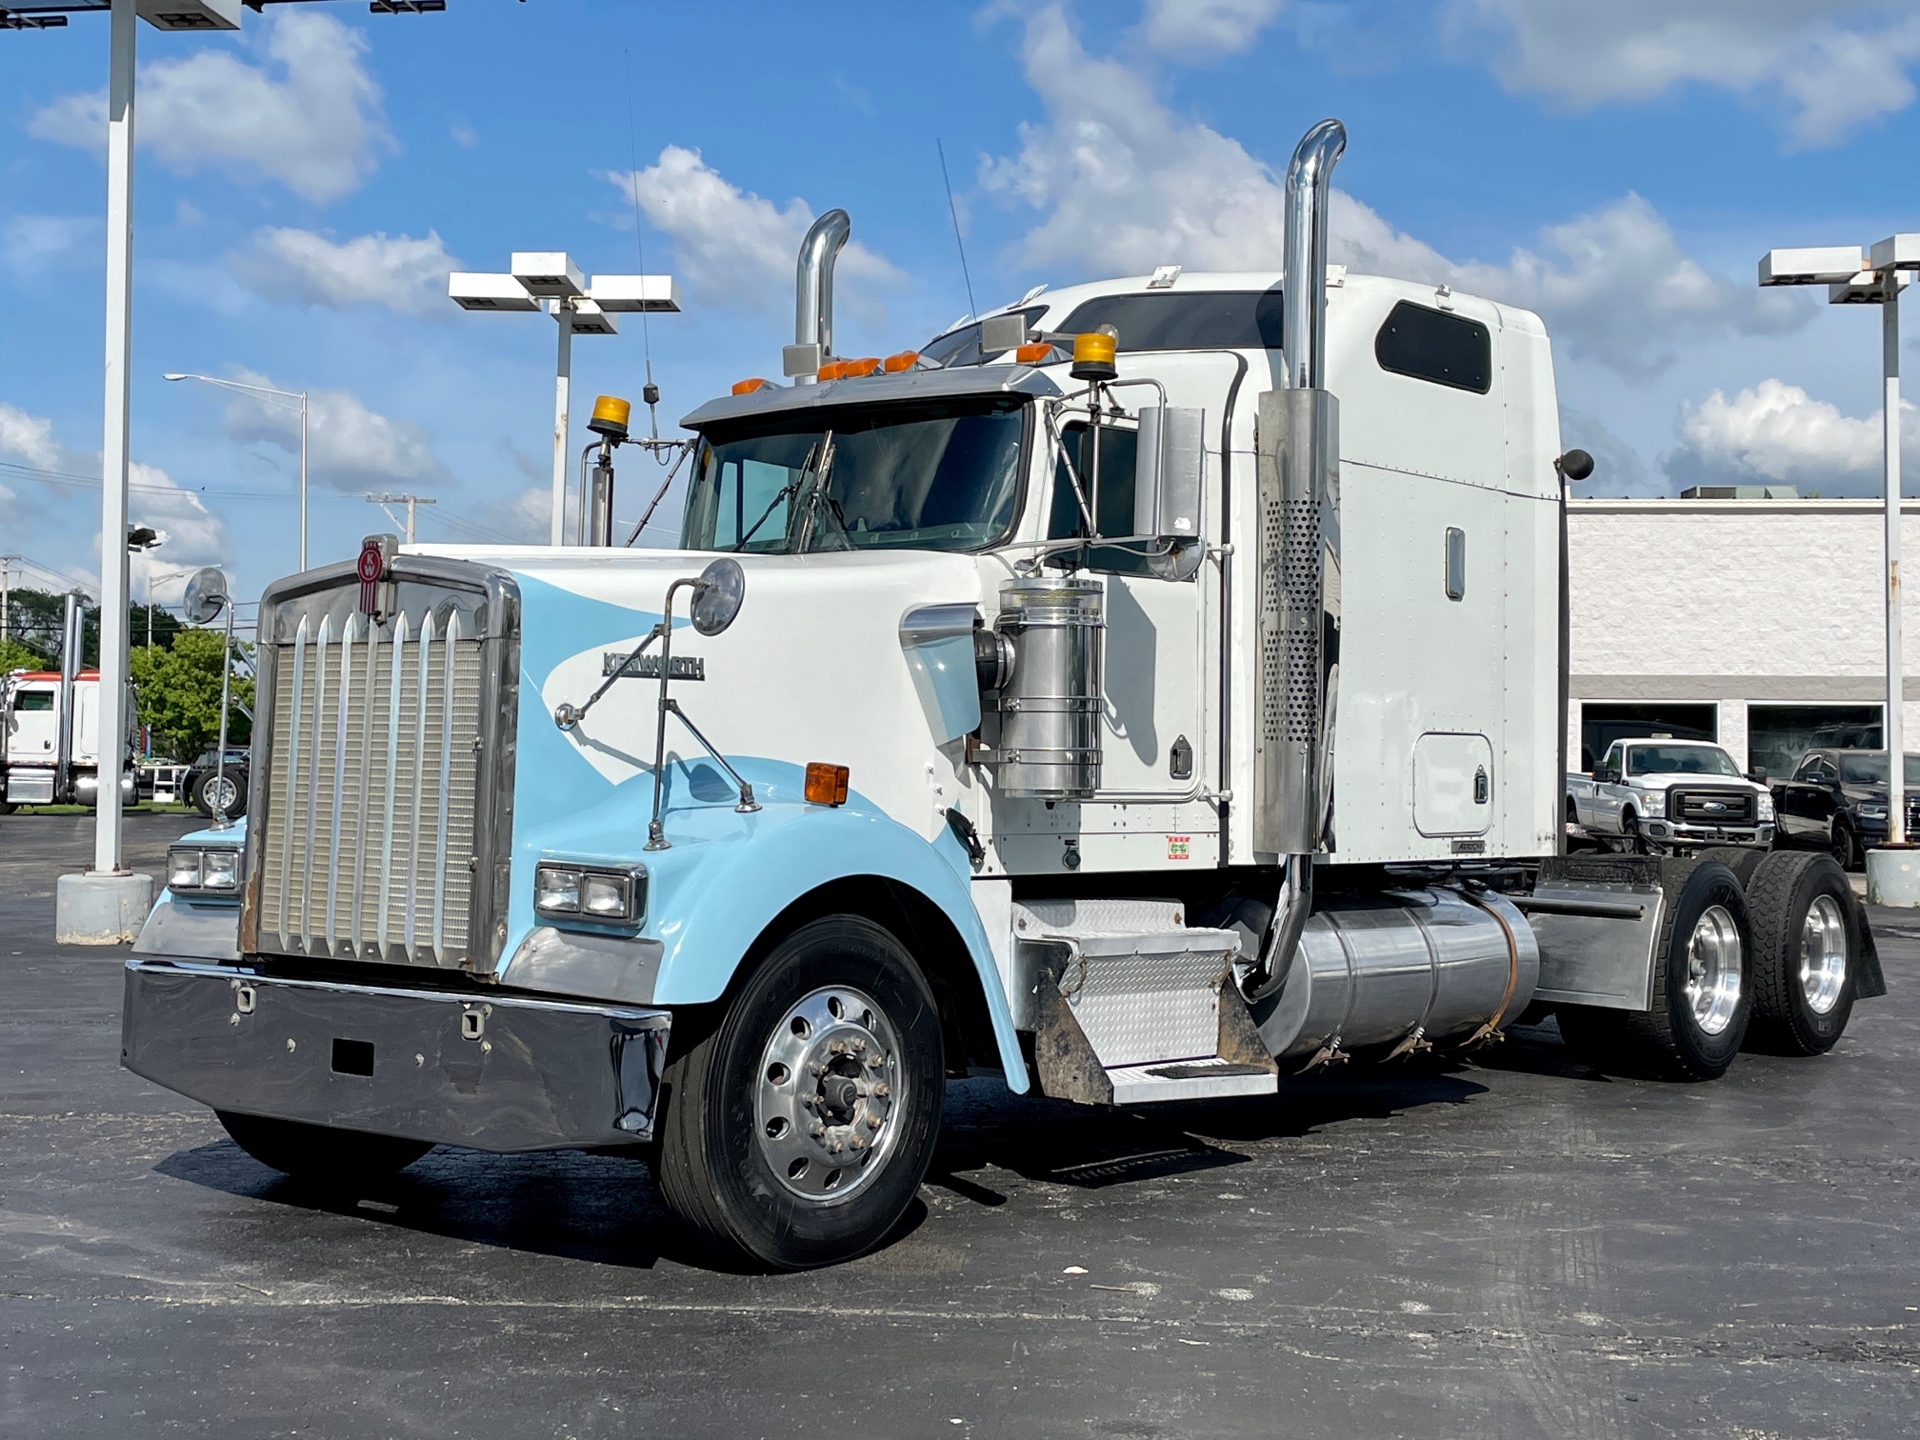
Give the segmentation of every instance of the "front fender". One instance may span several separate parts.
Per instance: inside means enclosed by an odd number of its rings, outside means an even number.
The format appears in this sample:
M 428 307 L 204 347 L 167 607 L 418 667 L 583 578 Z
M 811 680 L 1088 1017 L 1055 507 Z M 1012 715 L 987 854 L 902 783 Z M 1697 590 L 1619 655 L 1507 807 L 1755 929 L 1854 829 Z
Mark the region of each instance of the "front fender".
M 672 848 L 645 856 L 651 872 L 648 933 L 661 940 L 663 953 L 652 1000 L 663 1006 L 707 1003 L 723 996 L 746 952 L 780 913 L 806 894 L 832 882 L 857 877 L 879 877 L 907 887 L 934 905 L 950 920 L 965 945 L 984 995 L 1009 1086 L 1018 1094 L 1028 1090 L 1028 1075 L 987 935 L 963 874 L 925 839 L 876 810 L 862 806 L 832 808 L 776 800 L 722 837 L 676 841 Z

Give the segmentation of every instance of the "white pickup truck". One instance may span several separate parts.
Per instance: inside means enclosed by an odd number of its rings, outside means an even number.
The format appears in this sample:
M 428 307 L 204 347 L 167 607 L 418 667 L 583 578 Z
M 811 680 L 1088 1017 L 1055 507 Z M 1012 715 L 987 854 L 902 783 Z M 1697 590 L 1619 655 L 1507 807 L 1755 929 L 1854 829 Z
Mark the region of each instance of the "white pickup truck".
M 1662 738 L 1615 740 L 1591 776 L 1571 772 L 1566 778 L 1565 819 L 1571 831 L 1635 853 L 1654 851 L 1681 853 L 1706 845 L 1772 846 L 1775 824 L 1774 805 L 1762 771 L 1744 777 L 1726 751 L 1716 744 Z

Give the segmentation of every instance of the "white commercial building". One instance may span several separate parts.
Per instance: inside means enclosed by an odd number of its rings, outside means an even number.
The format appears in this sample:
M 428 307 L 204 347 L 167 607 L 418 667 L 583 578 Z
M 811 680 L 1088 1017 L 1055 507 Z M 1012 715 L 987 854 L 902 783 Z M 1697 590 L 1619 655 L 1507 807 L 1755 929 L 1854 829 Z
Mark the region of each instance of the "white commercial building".
M 1743 766 L 1764 766 L 1774 777 L 1788 773 L 1804 751 L 1817 745 L 1880 746 L 1884 702 L 1883 505 L 1878 499 L 1679 499 L 1572 500 L 1569 507 L 1571 630 L 1568 767 L 1586 769 L 1615 737 L 1656 731 L 1720 741 Z M 1920 600 L 1905 596 L 1906 671 L 1905 735 L 1920 735 L 1920 652 Z M 1903 554 L 1920 554 L 1920 500 L 1903 500 Z

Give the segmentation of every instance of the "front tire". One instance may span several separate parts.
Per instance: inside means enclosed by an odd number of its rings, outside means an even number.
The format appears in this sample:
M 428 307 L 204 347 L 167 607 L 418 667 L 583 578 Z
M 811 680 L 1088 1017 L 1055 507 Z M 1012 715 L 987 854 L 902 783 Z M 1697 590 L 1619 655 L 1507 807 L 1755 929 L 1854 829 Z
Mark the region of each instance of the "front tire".
M 938 1137 L 944 1102 L 942 1029 L 935 999 L 919 967 L 891 933 L 863 917 L 839 915 L 810 922 L 780 942 L 748 980 L 714 1028 L 669 1060 L 655 1168 L 662 1196 L 676 1215 L 721 1251 L 786 1271 L 848 1260 L 879 1245 L 896 1226 L 917 1194 Z
M 1860 850 L 1851 827 L 1836 819 L 1832 826 L 1829 850 L 1831 857 L 1843 872 L 1851 871 L 1861 866 Z
M 1844 1033 L 1855 997 L 1855 958 L 1860 948 L 1853 897 L 1846 875 L 1830 856 L 1803 853 L 1772 856 L 1747 885 L 1753 932 L 1754 1015 L 1748 1048 L 1803 1057 L 1828 1052 Z
M 1649 853 L 1649 847 L 1641 828 L 1639 818 L 1631 809 L 1623 811 L 1621 825 L 1624 838 L 1623 842 L 1626 853 L 1641 855 Z
M 221 1111 L 215 1114 L 232 1139 L 252 1157 L 271 1168 L 302 1180 L 335 1187 L 391 1175 L 424 1156 L 433 1146 L 428 1142 L 365 1133 L 275 1118 Z

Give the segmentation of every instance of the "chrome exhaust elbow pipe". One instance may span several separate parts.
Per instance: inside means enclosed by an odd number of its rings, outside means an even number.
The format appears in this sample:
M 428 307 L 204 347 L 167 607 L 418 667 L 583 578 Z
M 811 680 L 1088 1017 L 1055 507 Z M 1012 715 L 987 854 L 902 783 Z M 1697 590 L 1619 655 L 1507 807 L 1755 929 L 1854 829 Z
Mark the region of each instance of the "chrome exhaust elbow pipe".
M 797 264 L 795 341 L 784 356 L 786 373 L 800 384 L 814 384 L 815 372 L 831 355 L 833 344 L 833 280 L 837 257 L 850 235 L 850 215 L 837 207 L 818 217 L 802 241 Z
M 1328 212 L 1332 172 L 1345 147 L 1347 136 L 1341 121 L 1329 118 L 1313 126 L 1297 144 L 1284 180 L 1286 202 L 1284 256 L 1286 287 L 1283 315 L 1283 341 L 1290 388 L 1321 388 L 1324 384 L 1324 331 L 1328 237 Z
M 1332 172 L 1347 143 L 1343 124 L 1329 118 L 1312 127 L 1298 143 L 1286 174 L 1284 333 L 1285 389 L 1260 396 L 1256 470 L 1263 530 L 1279 540 L 1261 556 L 1259 647 L 1256 652 L 1258 715 L 1254 785 L 1254 851 L 1277 856 L 1284 867 L 1272 921 L 1261 954 L 1241 984 L 1248 1000 L 1263 999 L 1285 988 L 1313 902 L 1313 857 L 1331 847 L 1334 725 L 1338 685 L 1340 614 L 1339 436 L 1337 399 L 1326 390 L 1325 329 L 1328 210 Z

